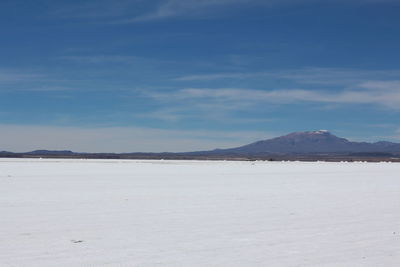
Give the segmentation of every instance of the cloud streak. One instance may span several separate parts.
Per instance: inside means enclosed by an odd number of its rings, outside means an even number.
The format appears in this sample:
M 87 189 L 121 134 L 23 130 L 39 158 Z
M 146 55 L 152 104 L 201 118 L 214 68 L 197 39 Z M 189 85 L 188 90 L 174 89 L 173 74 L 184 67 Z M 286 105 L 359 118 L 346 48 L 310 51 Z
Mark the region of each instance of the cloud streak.
M 34 73 L 20 72 L 21 71 L 8 70 L 0 69 L 0 84 L 7 84 L 12 83 L 27 82 L 36 81 L 44 78 L 45 76 L 41 74 Z
M 370 104 L 379 105 L 393 109 L 400 109 L 400 87 L 390 87 L 386 90 L 354 90 L 333 92 L 312 90 L 297 89 L 283 90 L 260 90 L 248 89 L 226 88 L 215 89 L 205 88 L 191 88 L 183 89 L 171 94 L 161 93 L 150 94 L 150 96 L 156 99 L 165 101 L 168 100 L 192 100 L 208 102 L 217 102 L 222 105 L 235 106 L 246 104 L 251 105 L 255 105 L 263 103 L 282 104 L 286 104 L 306 102 L 333 104 Z M 374 82 L 375 85 L 379 85 L 379 82 Z M 382 84 L 386 87 L 386 82 Z
M 287 5 L 298 5 L 310 3 L 317 3 L 319 0 L 303 0 L 299 1 L 293 0 L 170 0 L 158 1 L 130 0 L 122 0 L 110 1 L 100 0 L 102 1 L 86 1 L 77 5 L 64 6 L 62 9 L 58 8 L 52 12 L 53 17 L 68 19 L 81 19 L 102 20 L 112 24 L 124 24 L 154 21 L 179 17 L 192 18 L 190 19 L 208 16 L 220 17 L 226 13 L 228 7 L 233 10 L 240 10 L 244 8 L 257 7 L 269 7 Z M 383 3 L 399 2 L 399 0 L 366 0 L 362 1 L 356 0 L 327 0 L 327 2 L 345 4 L 349 2 L 366 4 L 371 3 Z
M 393 109 L 400 109 L 400 70 L 368 70 L 346 69 L 322 68 L 303 68 L 305 69 L 293 70 L 271 71 L 244 73 L 220 73 L 182 76 L 174 79 L 177 82 L 193 84 L 193 82 L 205 82 L 216 81 L 220 84 L 223 84 L 225 80 L 240 80 L 242 83 L 247 81 L 250 85 L 255 80 L 265 80 L 266 84 L 275 81 L 287 80 L 290 89 L 284 88 L 266 89 L 274 85 L 267 86 L 265 90 L 246 88 L 221 88 L 217 89 L 207 88 L 197 88 L 193 87 L 182 89 L 174 94 L 173 98 L 195 99 L 199 100 L 203 99 L 212 102 L 227 103 L 227 105 L 240 104 L 246 103 L 255 105 L 261 103 L 287 104 L 294 103 L 309 102 L 331 104 L 371 104 L 378 105 Z M 163 94 L 159 95 L 155 94 L 153 97 L 162 99 L 162 97 L 168 98 L 168 95 Z
M 192 16 L 196 16 L 203 15 L 206 13 L 212 13 L 214 9 L 226 6 L 231 6 L 243 4 L 259 4 L 269 2 L 276 2 L 274 1 L 244 0 L 184 0 L 186 1 L 178 0 L 169 0 L 165 1 L 162 1 L 154 10 L 150 12 L 133 18 L 119 21 L 122 23 L 132 23 L 136 22 L 157 20 L 175 17 L 186 16 L 184 17 Z
M 182 82 L 191 81 L 211 81 L 227 79 L 239 79 L 237 80 L 246 79 L 261 78 L 268 79 L 283 79 L 305 84 L 331 85 L 338 84 L 342 85 L 359 83 L 373 79 L 377 80 L 382 79 L 398 79 L 400 76 L 400 70 L 368 70 L 324 68 L 306 68 L 302 69 L 273 71 L 247 72 L 217 73 L 188 75 L 175 78 L 173 80 Z
M 130 56 L 110 55 L 98 55 L 94 56 L 62 56 L 57 58 L 57 59 L 74 62 L 81 63 L 97 64 L 102 63 L 132 63 L 138 60 L 139 58 L 135 56 Z

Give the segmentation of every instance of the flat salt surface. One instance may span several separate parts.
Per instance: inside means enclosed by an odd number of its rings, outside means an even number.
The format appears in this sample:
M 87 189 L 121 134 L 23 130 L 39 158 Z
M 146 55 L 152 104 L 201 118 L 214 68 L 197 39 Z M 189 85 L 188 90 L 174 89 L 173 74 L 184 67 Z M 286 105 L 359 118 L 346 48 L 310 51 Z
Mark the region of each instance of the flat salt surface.
M 26 159 L 0 159 L 0 266 L 230 266 L 400 266 L 400 163 L 336 163 L 193 161 L 42 160 Z

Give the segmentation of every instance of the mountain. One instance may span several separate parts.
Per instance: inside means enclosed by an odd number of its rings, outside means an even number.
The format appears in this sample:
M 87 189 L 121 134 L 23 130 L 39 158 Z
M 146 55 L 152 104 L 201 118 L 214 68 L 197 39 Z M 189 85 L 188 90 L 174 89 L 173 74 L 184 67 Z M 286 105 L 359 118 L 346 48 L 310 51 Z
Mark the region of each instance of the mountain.
M 34 151 L 33 151 L 25 153 L 25 154 L 32 155 L 71 155 L 76 154 L 76 153 L 69 150 L 36 150 Z
M 243 160 L 248 159 L 291 160 L 332 160 L 336 161 L 343 160 L 358 160 L 379 161 L 383 159 L 400 162 L 400 144 L 391 142 L 383 141 L 373 143 L 363 142 L 353 142 L 344 138 L 338 137 L 325 130 L 318 131 L 296 132 L 286 135 L 266 140 L 259 141 L 246 145 L 234 148 L 226 149 L 217 149 L 209 151 L 203 151 L 180 153 L 147 153 L 143 152 L 123 153 L 78 153 L 67 150 L 56 151 L 52 150 L 36 150 L 31 152 L 19 153 L 8 152 L 4 151 L 0 152 L 0 157 L 25 158 L 39 157 L 48 158 L 86 158 L 109 159 L 239 159 Z
M 232 153 L 239 154 L 262 154 L 275 153 L 285 154 L 324 153 L 370 153 L 374 152 L 391 153 L 400 153 L 400 143 L 384 142 L 383 141 L 374 143 L 360 142 L 353 142 L 346 139 L 338 137 L 325 130 L 320 130 L 318 131 L 296 132 L 283 136 L 278 137 L 271 139 L 259 141 L 239 147 L 228 149 L 218 149 L 211 152 L 221 154 L 228 154 Z

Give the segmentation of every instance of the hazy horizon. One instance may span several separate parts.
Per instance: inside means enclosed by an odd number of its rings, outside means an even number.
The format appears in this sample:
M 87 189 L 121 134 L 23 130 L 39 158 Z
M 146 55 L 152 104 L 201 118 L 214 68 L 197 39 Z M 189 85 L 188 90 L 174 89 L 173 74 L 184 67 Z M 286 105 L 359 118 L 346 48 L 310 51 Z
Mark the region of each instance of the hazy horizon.
M 7 149 L 1 150 L 16 153 L 21 153 L 39 150 L 62 151 L 70 151 L 78 153 L 151 153 L 170 152 L 174 153 L 179 152 L 187 152 L 204 151 L 239 147 L 259 141 L 271 139 L 282 136 L 295 133 L 296 132 L 262 138 L 255 139 L 255 136 L 248 135 L 241 133 L 232 134 L 229 136 L 224 135 L 215 131 L 214 136 L 218 136 L 219 139 L 215 141 L 206 141 L 199 146 L 199 142 L 193 142 L 192 135 L 206 139 L 208 133 L 202 132 L 188 132 L 184 133 L 180 132 L 176 135 L 174 141 L 178 147 L 187 147 L 187 150 L 163 150 L 162 148 L 168 149 L 172 143 L 164 144 L 163 135 L 173 134 L 177 134 L 176 132 L 161 131 L 155 132 L 149 135 L 148 129 L 132 128 L 133 129 L 115 128 L 101 128 L 100 132 L 89 129 L 58 127 L 60 128 L 33 127 L 29 129 L 18 127 L 4 130 L 2 135 L 7 136 L 7 132 L 15 137 L 15 133 L 21 133 L 28 132 L 30 140 L 33 140 L 32 145 L 26 150 L 17 150 Z M 130 138 L 139 138 L 146 141 L 140 146 L 136 146 L 134 150 L 130 150 L 130 146 L 126 146 Z M 100 138 L 104 141 L 102 146 L 97 146 L 97 150 L 91 150 L 93 139 L 96 143 Z M 305 131 L 310 133 L 323 131 L 335 136 L 335 134 L 327 130 L 321 129 L 319 130 Z M 59 144 L 56 137 L 70 141 L 66 144 Z M 353 140 L 342 136 L 337 137 L 346 139 L 352 142 L 368 142 L 364 140 Z M 232 140 L 241 139 L 243 143 L 235 143 Z M 10 148 L 18 147 L 18 145 L 10 144 Z M 118 133 L 118 138 L 109 133 Z M 52 138 L 43 139 L 44 136 L 51 136 Z M 0 124 L 0 132 L 3 128 Z M 374 143 L 373 140 L 367 143 Z M 376 140 L 379 141 L 388 141 L 386 140 Z M 115 150 L 116 146 L 120 149 Z M 27 148 L 24 144 L 23 148 Z

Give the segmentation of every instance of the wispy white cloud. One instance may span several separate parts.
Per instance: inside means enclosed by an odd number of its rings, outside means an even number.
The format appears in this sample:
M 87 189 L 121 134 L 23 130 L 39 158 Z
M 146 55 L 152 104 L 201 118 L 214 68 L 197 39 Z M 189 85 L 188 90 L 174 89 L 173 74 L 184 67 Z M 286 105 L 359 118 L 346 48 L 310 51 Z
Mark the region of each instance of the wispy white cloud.
M 107 19 L 119 17 L 124 16 L 129 14 L 136 9 L 135 7 L 142 4 L 145 0 L 116 0 L 112 1 L 104 0 L 83 0 L 76 3 L 68 2 L 65 4 L 56 3 L 58 4 L 51 11 L 51 16 L 54 17 L 68 19 L 74 18 L 77 19 Z
M 329 68 L 305 68 L 305 69 L 281 71 L 270 73 L 271 76 L 295 81 L 299 83 L 307 84 L 330 85 L 352 85 L 363 82 L 368 80 L 393 79 L 399 79 L 400 75 L 400 70 L 367 70 L 351 69 Z
M 4 84 L 11 83 L 25 82 L 36 81 L 44 78 L 45 76 L 46 75 L 35 73 L 27 72 L 12 70 L 4 69 L 0 69 L 0 83 Z
M 134 22 L 156 20 L 180 16 L 191 17 L 213 12 L 215 8 L 226 6 L 228 5 L 249 4 L 272 2 L 271 0 L 267 1 L 251 0 L 189 0 L 167 0 L 161 2 L 154 10 L 142 15 L 133 18 L 120 21 L 122 23 L 129 23 Z
M 138 60 L 138 57 L 132 56 L 109 55 L 96 55 L 94 56 L 63 56 L 56 58 L 58 59 L 82 63 L 91 63 L 95 64 L 100 63 L 132 63 Z
M 134 115 L 135 118 L 144 118 L 161 121 L 169 123 L 178 123 L 184 121 L 204 121 L 227 125 L 244 125 L 266 123 L 274 122 L 274 118 L 256 117 L 245 117 L 241 118 L 236 116 L 232 117 L 231 112 L 239 107 L 233 107 L 217 103 L 205 103 L 201 101 L 200 102 L 187 105 L 180 105 L 179 107 L 169 108 L 160 108 L 153 111 Z
M 135 114 L 134 117 L 141 118 L 147 118 L 152 119 L 169 122 L 177 122 L 181 120 L 185 119 L 189 117 L 183 110 L 175 108 L 162 108 L 150 112 Z
M 42 126 L 16 125 L 10 125 L 0 124 L 0 150 L 5 150 L 17 152 L 23 152 L 40 149 L 62 150 L 67 149 L 79 152 L 161 152 L 165 151 L 172 152 L 195 151 L 238 146 L 258 140 L 272 137 L 276 135 L 268 132 L 254 131 L 216 131 L 194 130 L 171 130 L 152 128 L 130 127 L 112 127 L 94 128 L 72 127 Z
M 260 90 L 237 88 L 222 88 L 218 89 L 204 88 L 189 88 L 183 89 L 175 93 L 174 98 L 201 99 L 208 99 L 212 101 L 227 102 L 240 104 L 247 103 L 259 104 L 260 102 L 282 104 L 301 102 L 312 102 L 330 104 L 374 104 L 383 106 L 394 109 L 400 109 L 400 70 L 368 70 L 346 69 L 324 68 L 304 68 L 306 69 L 293 70 L 271 71 L 243 73 L 220 73 L 196 75 L 189 75 L 176 78 L 175 80 L 183 82 L 197 82 L 219 80 L 219 84 L 224 83 L 223 79 L 234 79 L 247 80 L 250 85 L 254 79 L 265 79 L 266 81 L 281 80 L 287 80 L 290 89 L 280 88 Z M 164 94 L 158 95 L 152 96 L 156 98 L 169 97 Z
M 30 71 L 16 70 L 0 69 L 0 91 L 18 91 L 41 92 L 60 91 L 75 90 L 76 88 L 69 86 L 64 85 L 65 80 L 61 80 L 51 76 L 50 74 L 40 73 Z
M 260 6 L 267 7 L 287 5 L 297 5 L 307 3 L 319 2 L 319 0 L 223 0 L 152 0 L 148 1 L 142 0 L 117 0 L 113 1 L 101 0 L 99 1 L 87 0 L 79 2 L 79 4 L 69 4 L 52 10 L 52 16 L 59 18 L 68 18 L 102 20 L 111 23 L 121 24 L 160 20 L 177 17 L 194 18 L 209 16 L 219 17 L 225 13 L 228 7 L 235 10 L 241 10 L 242 8 Z M 338 3 L 360 3 L 365 4 L 378 2 L 382 4 L 389 2 L 398 2 L 398 0 L 327 0 L 325 2 Z
M 400 91 L 400 80 L 382 81 L 372 80 L 368 80 L 370 81 L 365 81 L 358 85 L 360 88 L 364 88 L 372 90 L 378 89 L 376 90 L 396 90 Z
M 70 91 L 77 90 L 77 88 L 71 87 L 62 86 L 54 85 L 55 86 L 48 85 L 45 85 L 41 86 L 31 86 L 22 88 L 17 90 L 23 91 L 38 92 L 51 92 L 66 91 Z
M 362 83 L 370 80 L 389 79 L 399 79 L 400 75 L 400 70 L 366 70 L 350 69 L 328 68 L 317 68 L 307 68 L 290 70 L 272 71 L 246 72 L 217 73 L 188 75 L 175 78 L 176 81 L 207 81 L 225 79 L 245 79 L 256 78 L 279 79 L 284 79 L 293 81 L 304 84 L 332 85 L 336 84 L 343 85 Z
M 230 6 L 231 7 L 244 7 L 265 6 L 269 7 L 277 5 L 297 5 L 305 3 L 309 3 L 318 2 L 318 0 L 303 0 L 299 1 L 293 0 L 166 0 L 159 2 L 158 6 L 153 11 L 128 19 L 120 20 L 119 23 L 131 23 L 143 21 L 148 21 L 164 19 L 174 17 L 193 17 L 213 14 L 216 15 L 218 8 Z M 398 2 L 398 0 L 363 0 L 364 3 L 374 3 L 378 2 L 382 3 L 389 2 Z M 332 2 L 345 3 L 350 1 L 347 0 L 329 0 L 326 2 Z M 352 0 L 351 2 L 358 2 L 358 0 Z
M 260 73 L 256 72 L 258 73 L 225 73 L 209 74 L 191 75 L 183 76 L 176 78 L 172 80 L 179 81 L 209 81 L 223 79 L 241 79 L 253 77 L 266 76 L 269 74 L 264 72 Z
M 235 106 L 239 106 L 243 103 L 253 105 L 263 103 L 286 104 L 301 102 L 329 103 L 338 104 L 372 104 L 379 105 L 394 109 L 400 109 L 400 88 L 393 88 L 386 90 L 357 90 L 335 91 L 334 92 L 317 90 L 292 89 L 286 90 L 259 90 L 249 89 L 227 88 L 214 89 L 206 88 L 187 88 L 171 93 L 151 93 L 149 96 L 159 100 L 195 100 L 198 102 L 203 100 L 207 103 L 217 101 L 219 105 Z

